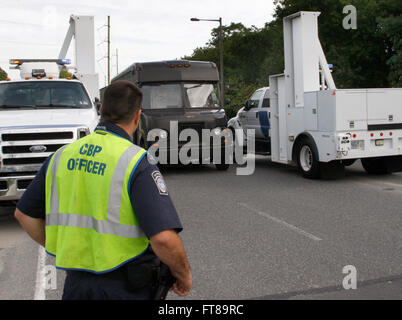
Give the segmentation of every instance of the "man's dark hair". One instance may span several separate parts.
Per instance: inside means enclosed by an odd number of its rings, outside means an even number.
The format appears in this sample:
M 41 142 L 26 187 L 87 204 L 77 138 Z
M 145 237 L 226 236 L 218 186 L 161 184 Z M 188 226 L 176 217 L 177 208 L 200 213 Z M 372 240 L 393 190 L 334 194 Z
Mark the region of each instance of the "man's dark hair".
M 143 96 L 141 91 L 134 83 L 124 80 L 119 80 L 109 85 L 104 92 L 101 117 L 103 122 L 104 121 L 115 123 L 121 123 L 125 124 L 130 122 L 141 107 Z

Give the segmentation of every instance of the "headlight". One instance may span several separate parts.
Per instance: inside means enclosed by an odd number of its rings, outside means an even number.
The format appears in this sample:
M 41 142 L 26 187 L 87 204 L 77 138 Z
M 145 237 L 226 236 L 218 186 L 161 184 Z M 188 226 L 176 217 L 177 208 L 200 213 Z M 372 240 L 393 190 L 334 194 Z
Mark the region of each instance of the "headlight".
M 212 130 L 213 134 L 217 136 L 221 135 L 222 131 L 220 128 L 216 128 Z

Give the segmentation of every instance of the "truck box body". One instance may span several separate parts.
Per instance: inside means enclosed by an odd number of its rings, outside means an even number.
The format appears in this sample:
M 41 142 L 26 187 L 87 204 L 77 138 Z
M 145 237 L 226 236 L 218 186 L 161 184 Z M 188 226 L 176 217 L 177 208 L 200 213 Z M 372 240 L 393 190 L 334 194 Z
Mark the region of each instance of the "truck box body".
M 335 160 L 367 158 L 402 155 L 402 89 L 398 88 L 380 89 L 356 89 L 326 90 L 304 93 L 304 107 L 291 107 L 281 106 L 276 96 L 284 101 L 285 89 L 284 75 L 270 77 L 271 88 L 275 96 L 271 98 L 271 111 L 274 115 L 271 119 L 271 137 L 273 161 L 288 163 L 293 161 L 292 155 L 295 140 L 301 133 L 308 133 L 313 137 L 318 149 L 320 162 L 328 162 Z M 348 136 L 348 139 L 341 139 Z M 380 140 L 384 143 L 376 142 Z

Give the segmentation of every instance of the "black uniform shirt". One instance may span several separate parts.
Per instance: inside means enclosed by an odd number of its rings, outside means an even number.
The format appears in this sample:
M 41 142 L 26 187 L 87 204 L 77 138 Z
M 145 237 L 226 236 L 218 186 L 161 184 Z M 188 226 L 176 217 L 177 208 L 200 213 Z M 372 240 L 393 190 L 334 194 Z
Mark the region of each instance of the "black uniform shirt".
M 140 226 L 148 238 L 163 231 L 174 229 L 179 232 L 183 229 L 180 220 L 170 197 L 168 193 L 162 177 L 157 166 L 150 164 L 146 156 L 142 158 L 136 169 L 131 180 L 131 192 L 130 197 L 132 205 Z M 25 214 L 33 218 L 38 218 L 45 219 L 46 214 L 45 209 L 45 180 L 47 168 L 51 157 L 49 157 L 23 195 L 17 205 L 18 209 Z M 97 129 L 104 130 L 120 136 L 131 141 L 129 135 L 121 128 L 113 123 L 103 122 L 98 125 Z M 135 260 L 139 263 L 152 260 L 157 261 L 156 257 L 149 245 L 147 250 Z

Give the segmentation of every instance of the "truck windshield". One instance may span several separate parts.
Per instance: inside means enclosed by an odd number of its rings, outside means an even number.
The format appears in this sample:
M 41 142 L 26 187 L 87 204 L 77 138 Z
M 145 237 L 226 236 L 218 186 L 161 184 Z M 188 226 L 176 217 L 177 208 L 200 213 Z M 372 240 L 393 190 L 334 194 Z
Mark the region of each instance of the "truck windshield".
M 189 100 L 191 107 L 202 108 L 204 107 L 211 108 L 219 107 L 219 102 L 217 96 L 217 86 L 212 84 L 184 84 L 185 93 Z
M 34 81 L 30 82 L 22 82 L 6 83 L 0 84 L 0 108 L 83 108 L 87 108 L 91 107 L 90 99 L 80 83 L 76 82 L 54 81 Z
M 144 85 L 142 86 L 143 98 L 143 109 L 159 109 L 182 108 L 219 108 L 219 103 L 217 97 L 217 84 L 195 83 L 178 83 L 176 84 L 156 84 Z

